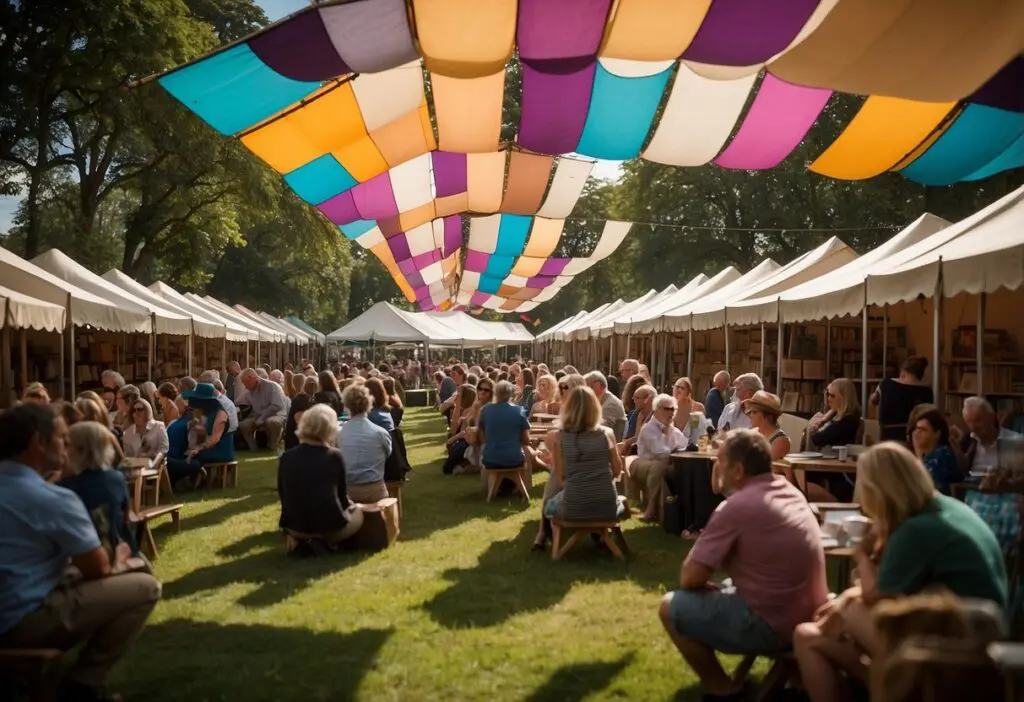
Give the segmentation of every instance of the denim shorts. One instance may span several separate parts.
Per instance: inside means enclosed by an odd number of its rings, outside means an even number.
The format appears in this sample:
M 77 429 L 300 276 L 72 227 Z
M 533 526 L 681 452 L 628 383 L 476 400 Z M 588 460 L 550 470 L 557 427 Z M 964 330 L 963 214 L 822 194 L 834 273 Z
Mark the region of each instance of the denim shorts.
M 678 590 L 671 593 L 669 612 L 671 624 L 676 633 L 681 636 L 697 640 L 717 651 L 734 654 L 768 653 L 785 650 L 790 647 L 767 622 L 752 610 L 742 598 L 737 595 L 720 592 Z

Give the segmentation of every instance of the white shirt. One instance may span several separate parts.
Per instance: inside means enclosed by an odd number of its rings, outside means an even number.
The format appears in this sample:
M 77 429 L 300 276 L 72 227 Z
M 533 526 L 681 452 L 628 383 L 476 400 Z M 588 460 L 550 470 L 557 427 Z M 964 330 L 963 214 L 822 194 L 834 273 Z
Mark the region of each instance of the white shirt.
M 638 458 L 643 459 L 649 459 L 661 456 L 666 456 L 678 449 L 686 448 L 688 440 L 684 433 L 673 425 L 668 433 L 665 432 L 665 425 L 659 421 L 656 417 L 652 417 L 641 429 L 637 442 Z
M 167 454 L 169 442 L 164 424 L 157 420 L 151 420 L 146 427 L 144 433 L 139 434 L 136 425 L 132 424 L 126 429 L 122 438 L 124 453 L 126 457 L 147 457 L 152 459 L 159 453 Z
M 746 415 L 744 411 L 740 400 L 735 400 L 725 406 L 718 422 L 717 428 L 720 432 L 727 424 L 729 429 L 748 428 L 753 428 L 750 419 Z
M 686 445 L 692 444 L 696 445 L 702 435 L 706 435 L 708 428 L 712 426 L 710 420 L 701 412 L 693 412 L 680 430 L 686 440 Z M 696 426 L 693 425 L 693 416 L 699 417 Z
M 973 461 L 971 465 L 971 471 L 978 472 L 987 472 L 992 470 L 998 466 L 998 445 L 1000 440 L 1019 440 L 1023 438 L 1022 435 L 1015 432 L 1004 427 L 1001 427 L 995 443 L 987 448 L 983 444 L 973 432 L 971 435 L 976 441 L 976 446 Z

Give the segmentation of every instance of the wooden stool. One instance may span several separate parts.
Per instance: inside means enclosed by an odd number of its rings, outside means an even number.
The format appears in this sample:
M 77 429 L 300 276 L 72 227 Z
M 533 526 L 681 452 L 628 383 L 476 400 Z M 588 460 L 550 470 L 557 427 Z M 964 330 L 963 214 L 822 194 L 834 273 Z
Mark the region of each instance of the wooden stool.
M 631 552 L 624 538 L 619 521 L 574 521 L 552 518 L 552 560 L 559 560 L 575 546 L 582 534 L 597 534 L 616 558 L 624 561 Z M 562 529 L 571 529 L 573 533 L 565 544 L 561 545 Z
M 27 683 L 29 699 L 35 701 L 39 700 L 43 701 L 53 699 L 53 690 L 49 689 L 46 683 L 47 672 L 52 662 L 59 658 L 63 653 L 60 649 L 40 648 L 18 648 L 6 649 L 0 648 L 0 678 L 11 681 L 20 681 Z
M 772 699 L 785 688 L 788 682 L 798 672 L 798 665 L 792 651 L 782 651 L 782 652 L 759 654 L 753 654 L 745 656 L 731 678 L 737 682 L 745 681 L 751 668 L 759 656 L 767 657 L 774 662 L 756 690 L 753 699 L 757 702 L 761 702 Z
M 404 481 L 387 481 L 385 483 L 389 496 L 397 499 L 397 505 L 399 516 L 403 516 L 402 489 Z
M 389 497 L 370 504 L 361 504 L 364 519 L 362 527 L 351 537 L 340 543 L 342 548 L 348 550 L 365 550 L 378 551 L 389 547 L 398 537 L 400 530 L 400 522 L 397 498 Z
M 151 520 L 170 514 L 174 533 L 180 532 L 180 511 L 184 504 L 175 504 L 149 507 L 140 510 L 129 515 L 129 520 L 135 527 L 136 540 L 140 549 L 152 560 L 156 560 L 159 555 L 149 523 Z
M 207 471 L 211 485 L 216 483 L 219 476 L 220 486 L 222 489 L 230 486 L 234 488 L 237 484 L 238 464 L 236 460 L 229 462 L 219 462 L 205 463 L 203 466 Z
M 497 492 L 503 480 L 507 478 L 513 481 L 517 490 L 522 496 L 524 500 L 529 501 L 530 498 L 528 489 L 524 480 L 525 466 L 520 466 L 516 468 L 504 469 L 498 469 L 482 468 L 482 471 L 486 473 L 488 477 L 486 502 L 490 502 Z

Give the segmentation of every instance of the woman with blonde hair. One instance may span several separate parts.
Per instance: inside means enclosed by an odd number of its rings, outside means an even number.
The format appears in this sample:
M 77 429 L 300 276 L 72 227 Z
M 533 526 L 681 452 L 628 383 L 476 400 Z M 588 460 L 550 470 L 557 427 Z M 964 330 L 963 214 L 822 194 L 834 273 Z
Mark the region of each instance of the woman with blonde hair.
M 861 409 L 857 396 L 856 386 L 849 378 L 837 378 L 829 384 L 825 394 L 827 410 L 818 413 L 811 419 L 808 430 L 811 443 L 816 447 L 843 446 L 855 443 L 860 429 Z
M 624 498 L 619 497 L 613 481 L 623 469 L 612 430 L 601 425 L 601 407 L 593 391 L 584 386 L 573 389 L 565 400 L 560 417 L 560 427 L 548 433 L 545 442 L 550 448 L 553 460 L 552 473 L 549 485 L 557 483 L 561 488 L 544 498 L 541 527 L 531 550 L 543 550 L 551 533 L 550 519 L 558 518 L 576 521 L 613 521 L 625 512 Z
M 1006 571 L 1000 546 L 986 523 L 963 503 L 938 493 L 928 472 L 916 457 L 900 444 L 885 442 L 870 449 L 858 458 L 856 498 L 864 514 L 872 520 L 870 531 L 857 548 L 854 557 L 861 582 L 818 610 L 816 621 L 799 625 L 794 634 L 794 647 L 806 689 L 813 702 L 843 699 L 839 670 L 865 679 L 866 671 L 861 662 L 862 653 L 875 658 L 882 647 L 868 610 L 881 600 L 916 594 L 928 589 L 943 588 L 960 597 L 986 599 L 1005 609 L 1008 600 Z
M 461 465 L 470 446 L 469 437 L 469 419 L 480 411 L 477 405 L 477 389 L 469 384 L 462 384 L 458 391 L 459 395 L 457 405 L 461 412 L 453 420 L 452 427 L 453 433 L 451 437 L 447 439 L 445 446 L 448 454 L 442 469 L 444 474 L 451 474 Z M 479 381 L 483 383 L 487 381 Z
M 108 554 L 112 563 L 123 560 L 136 552 L 137 547 L 129 525 L 130 503 L 125 477 L 120 471 L 112 469 L 116 458 L 114 447 L 116 441 L 108 428 L 99 422 L 85 421 L 76 424 L 69 429 L 68 452 L 68 461 L 63 478 L 58 485 L 72 491 L 81 499 L 92 519 L 101 543 Z
M 153 460 L 159 455 L 166 455 L 169 447 L 169 441 L 165 426 L 162 422 L 154 419 L 152 409 L 146 399 L 140 398 L 130 406 L 129 424 L 122 438 L 124 452 L 127 457 L 145 457 Z
M 539 413 L 546 414 L 558 414 L 560 409 L 558 382 L 554 376 L 549 374 L 542 374 L 537 380 L 536 393 L 535 398 L 539 397 L 530 410 L 529 414 L 530 418 Z
M 23 392 L 22 399 L 23 402 L 43 404 L 50 404 L 51 400 L 48 392 L 43 384 L 39 382 L 33 382 L 28 385 Z
M 639 369 L 638 373 L 644 380 L 646 384 L 653 384 L 653 383 L 649 368 L 646 364 L 639 364 Z
M 393 449 L 393 442 L 389 432 L 371 421 L 367 416 L 374 404 L 369 390 L 363 385 L 354 383 L 343 391 L 342 400 L 350 416 L 338 435 L 337 444 L 342 453 L 349 495 L 356 501 L 362 503 L 374 503 L 389 496 L 384 480 L 385 465 Z

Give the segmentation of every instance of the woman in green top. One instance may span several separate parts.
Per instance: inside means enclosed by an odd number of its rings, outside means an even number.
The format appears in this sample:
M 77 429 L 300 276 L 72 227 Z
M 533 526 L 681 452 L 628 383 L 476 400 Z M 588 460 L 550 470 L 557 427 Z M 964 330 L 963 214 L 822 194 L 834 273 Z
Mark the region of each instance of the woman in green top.
M 881 599 L 912 595 L 927 590 L 946 590 L 959 597 L 989 600 L 1004 608 L 1007 604 L 1007 578 L 1002 552 L 989 526 L 965 504 L 937 492 L 929 473 L 912 453 L 899 444 L 887 442 L 872 448 L 859 457 L 857 469 L 857 499 L 864 514 L 872 519 L 871 531 L 854 554 L 861 583 L 821 608 L 814 622 L 798 625 L 794 637 L 794 648 L 810 700 L 844 700 L 847 696 L 841 684 L 840 669 L 866 680 L 867 670 L 862 662 L 864 653 L 869 658 L 880 650 L 870 608 Z

